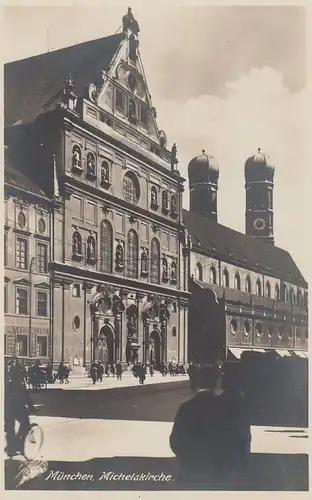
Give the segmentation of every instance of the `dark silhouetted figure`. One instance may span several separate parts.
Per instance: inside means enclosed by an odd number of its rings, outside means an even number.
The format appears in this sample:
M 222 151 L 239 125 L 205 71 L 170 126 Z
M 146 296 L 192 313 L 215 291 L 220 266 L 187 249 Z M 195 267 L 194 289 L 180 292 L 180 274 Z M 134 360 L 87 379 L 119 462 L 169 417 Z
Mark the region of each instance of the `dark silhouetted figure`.
M 243 487 L 247 473 L 251 438 L 247 407 L 243 394 L 240 392 L 238 384 L 233 385 L 233 374 L 231 374 L 232 380 L 227 380 L 216 366 L 201 369 L 198 382 L 201 387 L 191 399 L 182 404 L 176 416 L 170 439 L 170 445 L 177 458 L 182 481 L 193 482 L 210 487 L 238 489 Z

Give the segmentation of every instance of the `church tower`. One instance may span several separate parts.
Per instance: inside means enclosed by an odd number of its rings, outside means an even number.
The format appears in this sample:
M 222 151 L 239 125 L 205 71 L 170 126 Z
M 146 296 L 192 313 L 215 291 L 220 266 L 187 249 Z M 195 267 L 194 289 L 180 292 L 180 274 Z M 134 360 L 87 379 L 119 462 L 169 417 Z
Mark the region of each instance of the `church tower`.
M 263 241 L 274 244 L 273 221 L 273 198 L 274 176 L 275 167 L 269 155 L 265 154 L 259 148 L 257 153 L 248 158 L 245 164 L 245 178 L 246 200 L 246 213 L 245 217 L 246 225 L 246 234 Z
M 213 157 L 206 154 L 204 149 L 201 155 L 192 159 L 189 164 L 188 169 L 190 196 L 190 211 L 206 217 L 217 222 L 217 196 L 219 173 L 219 168 L 217 162 Z

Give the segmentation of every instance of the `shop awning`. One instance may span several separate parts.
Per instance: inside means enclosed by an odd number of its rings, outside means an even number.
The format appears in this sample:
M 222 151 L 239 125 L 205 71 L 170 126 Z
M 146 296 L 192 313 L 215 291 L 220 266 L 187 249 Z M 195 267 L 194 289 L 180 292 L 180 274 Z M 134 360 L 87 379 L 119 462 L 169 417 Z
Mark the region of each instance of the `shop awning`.
M 302 351 L 294 351 L 297 356 L 303 358 L 307 359 L 306 358 L 308 357 L 307 353 L 306 353 Z
M 282 350 L 276 349 L 276 351 L 281 357 L 290 356 L 292 355 L 286 350 Z
M 245 349 L 232 347 L 228 347 L 229 351 L 238 359 L 240 359 L 243 352 L 250 351 L 252 351 L 252 349 Z

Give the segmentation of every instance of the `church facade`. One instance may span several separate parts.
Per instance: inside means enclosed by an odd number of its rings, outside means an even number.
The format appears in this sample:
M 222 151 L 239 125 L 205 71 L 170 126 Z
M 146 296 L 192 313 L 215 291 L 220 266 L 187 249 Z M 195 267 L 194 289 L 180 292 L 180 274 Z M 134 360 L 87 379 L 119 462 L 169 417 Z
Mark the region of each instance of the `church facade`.
M 51 355 L 54 362 L 80 360 L 84 366 L 96 359 L 110 362 L 154 361 L 156 366 L 173 358 L 178 362 L 187 362 L 188 330 L 187 253 L 183 252 L 182 197 L 184 180 L 177 170 L 176 147 L 169 152 L 165 132 L 158 130 L 156 110 L 152 105 L 138 49 L 138 26 L 130 10 L 123 20 L 123 32 L 110 37 L 67 48 L 7 65 L 5 72 L 7 113 L 6 142 L 11 150 L 19 140 L 19 148 L 31 155 L 36 176 L 43 185 L 52 182 L 52 157 L 58 180 L 57 192 L 51 193 L 57 203 L 53 210 L 52 224 L 53 246 L 50 271 L 53 284 L 51 311 L 53 322 L 51 329 Z M 15 111 L 31 87 L 36 99 L 27 101 L 18 117 Z M 14 99 L 16 107 L 8 107 Z M 42 72 L 46 75 L 46 81 L 41 78 Z

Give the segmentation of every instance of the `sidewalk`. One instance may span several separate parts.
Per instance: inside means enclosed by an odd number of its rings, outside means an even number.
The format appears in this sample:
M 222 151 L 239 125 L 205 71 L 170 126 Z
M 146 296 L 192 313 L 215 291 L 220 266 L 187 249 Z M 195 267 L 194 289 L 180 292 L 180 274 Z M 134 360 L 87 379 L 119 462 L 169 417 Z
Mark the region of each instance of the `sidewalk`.
M 132 372 L 124 371 L 121 380 L 117 380 L 117 377 L 110 376 L 106 377 L 105 375 L 102 382 L 97 382 L 94 386 L 91 378 L 89 378 L 85 375 L 81 375 L 75 374 L 69 377 L 69 384 L 61 384 L 58 380 L 53 384 L 48 384 L 48 389 L 71 390 L 83 390 L 87 389 L 92 390 L 100 390 L 124 387 L 140 386 L 138 378 L 135 378 Z M 186 375 L 180 375 L 172 376 L 166 375 L 164 378 L 160 373 L 156 372 L 152 377 L 147 373 L 144 385 L 160 384 L 174 382 L 188 381 L 189 377 Z

